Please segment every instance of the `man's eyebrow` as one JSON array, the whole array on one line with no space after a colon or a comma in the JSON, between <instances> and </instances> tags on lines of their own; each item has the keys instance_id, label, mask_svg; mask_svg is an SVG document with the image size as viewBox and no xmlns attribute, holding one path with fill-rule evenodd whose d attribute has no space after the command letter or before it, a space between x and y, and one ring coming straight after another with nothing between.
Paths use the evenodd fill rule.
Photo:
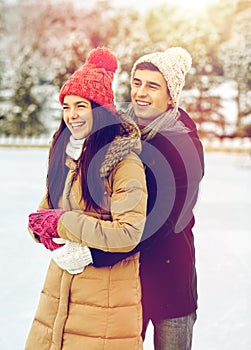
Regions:
<instances>
[{"instance_id":1,"label":"man's eyebrow","mask_svg":"<svg viewBox=\"0 0 251 350\"><path fill-rule=\"evenodd\" d=\"M148 84L153 86L160 87L161 87L161 84L155 82L149 81L148 80Z\"/></svg>"},{"instance_id":2,"label":"man's eyebrow","mask_svg":"<svg viewBox=\"0 0 251 350\"><path fill-rule=\"evenodd\" d=\"M157 87L161 87L161 84L160 84L156 82L151 81L147 81L147 84L153 86ZM137 78L134 78L133 81L140 82L142 82L141 79Z\"/></svg>"}]
</instances>

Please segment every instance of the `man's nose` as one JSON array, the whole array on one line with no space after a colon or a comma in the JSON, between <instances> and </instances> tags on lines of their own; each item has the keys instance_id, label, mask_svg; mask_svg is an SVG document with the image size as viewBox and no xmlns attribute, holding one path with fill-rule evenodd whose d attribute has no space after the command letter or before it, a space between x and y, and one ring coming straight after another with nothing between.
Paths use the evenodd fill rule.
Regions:
<instances>
[{"instance_id":1,"label":"man's nose","mask_svg":"<svg viewBox=\"0 0 251 350\"><path fill-rule=\"evenodd\" d=\"M145 84L142 84L139 88L137 92L138 97L139 96L143 96L147 95L147 89Z\"/></svg>"}]
</instances>

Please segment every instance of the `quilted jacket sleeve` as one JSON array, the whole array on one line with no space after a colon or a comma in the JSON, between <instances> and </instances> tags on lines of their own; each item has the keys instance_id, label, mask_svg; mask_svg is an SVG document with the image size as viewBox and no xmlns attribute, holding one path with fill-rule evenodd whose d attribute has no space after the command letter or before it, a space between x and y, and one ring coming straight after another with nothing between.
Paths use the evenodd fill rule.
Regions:
<instances>
[{"instance_id":1,"label":"quilted jacket sleeve","mask_svg":"<svg viewBox=\"0 0 251 350\"><path fill-rule=\"evenodd\" d=\"M110 208L111 216L111 220L104 220L84 214L81 210L68 211L61 216L58 225L58 233L62 238L81 243L91 248L94 248L109 252L127 252L132 250L140 241L144 228L146 217L147 191L144 168L139 158L133 153L131 153L121 161L111 173L111 203Z\"/></svg>"}]
</instances>

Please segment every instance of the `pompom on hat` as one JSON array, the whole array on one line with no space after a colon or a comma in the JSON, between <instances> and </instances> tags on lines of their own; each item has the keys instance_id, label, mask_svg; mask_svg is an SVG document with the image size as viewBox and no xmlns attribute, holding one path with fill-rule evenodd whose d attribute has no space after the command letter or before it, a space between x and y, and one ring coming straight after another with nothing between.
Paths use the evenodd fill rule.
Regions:
<instances>
[{"instance_id":1,"label":"pompom on hat","mask_svg":"<svg viewBox=\"0 0 251 350\"><path fill-rule=\"evenodd\" d=\"M158 68L163 75L167 83L167 86L171 96L174 108L178 108L179 104L180 96L183 88L185 84L185 77L187 73L190 69L192 64L192 59L190 54L184 49L180 47L172 47L163 52L157 52L145 55L141 57L134 63L131 74L131 78L133 81L134 76L137 66L141 63L147 62L151 63Z\"/></svg>"},{"instance_id":2,"label":"pompom on hat","mask_svg":"<svg viewBox=\"0 0 251 350\"><path fill-rule=\"evenodd\" d=\"M85 63L81 68L71 75L62 87L59 94L59 100L62 106L65 95L74 95L82 97L95 102L104 107L113 113L115 113L116 109L114 102L114 93L112 88L113 78L118 66L116 57L105 47L100 48L100 47L90 51Z\"/></svg>"}]
</instances>

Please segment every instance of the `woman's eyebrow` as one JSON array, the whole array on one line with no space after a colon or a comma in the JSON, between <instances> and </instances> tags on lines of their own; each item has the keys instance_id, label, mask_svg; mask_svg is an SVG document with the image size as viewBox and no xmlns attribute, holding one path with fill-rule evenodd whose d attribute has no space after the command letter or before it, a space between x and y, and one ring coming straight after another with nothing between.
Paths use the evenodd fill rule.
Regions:
<instances>
[{"instance_id":1,"label":"woman's eyebrow","mask_svg":"<svg viewBox=\"0 0 251 350\"><path fill-rule=\"evenodd\" d=\"M84 104L89 105L89 102L82 100L80 101L76 101L75 104Z\"/></svg>"},{"instance_id":2,"label":"woman's eyebrow","mask_svg":"<svg viewBox=\"0 0 251 350\"><path fill-rule=\"evenodd\" d=\"M75 100L74 105L83 104L88 105L90 104L86 101L80 100L82 101L76 101ZM65 102L64 101L63 105L68 106L69 104Z\"/></svg>"}]
</instances>

